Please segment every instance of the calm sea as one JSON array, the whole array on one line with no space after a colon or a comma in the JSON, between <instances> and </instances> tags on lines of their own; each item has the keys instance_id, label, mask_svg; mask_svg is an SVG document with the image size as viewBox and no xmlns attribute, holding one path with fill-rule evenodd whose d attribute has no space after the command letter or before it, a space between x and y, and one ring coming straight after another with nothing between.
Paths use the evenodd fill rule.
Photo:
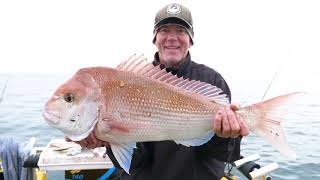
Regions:
<instances>
[{"instance_id":1,"label":"calm sea","mask_svg":"<svg viewBox=\"0 0 320 180\"><path fill-rule=\"evenodd\" d=\"M308 84L308 94L302 97L297 101L293 102L289 109L289 114L283 119L286 119L283 124L290 147L298 154L298 160L289 160L277 152L260 138L252 134L250 136L243 138L242 149L242 154L245 156L258 153L261 157L258 163L263 166L276 161L281 167L272 173L273 179L320 179L320 92L318 87L312 89L312 85L317 82L313 80L313 84ZM7 87L0 105L0 135L3 137L13 137L18 142L26 142L32 137L37 137L36 146L45 146L52 138L63 138L63 134L59 131L53 128L48 126L42 117L42 110L45 103L57 87L59 85L71 76L69 75L51 75L29 74L0 74L0 93L3 88L6 81L8 80ZM250 82L243 82L238 78L231 76L227 78L230 86L233 92L233 100L243 105L257 102L261 98L268 84L265 79L263 85L260 79L256 79L250 75ZM291 81L282 81L280 78L270 91L275 93L280 92L288 92L285 90L277 90L278 87L285 87L291 91L294 87ZM296 90L304 89L299 86Z\"/></svg>"}]
</instances>

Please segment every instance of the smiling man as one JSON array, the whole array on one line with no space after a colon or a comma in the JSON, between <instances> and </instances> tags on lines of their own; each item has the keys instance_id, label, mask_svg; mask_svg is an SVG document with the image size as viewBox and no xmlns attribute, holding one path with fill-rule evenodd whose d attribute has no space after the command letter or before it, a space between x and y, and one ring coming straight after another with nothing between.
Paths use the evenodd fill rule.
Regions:
<instances>
[{"instance_id":1,"label":"smiling man","mask_svg":"<svg viewBox=\"0 0 320 180\"><path fill-rule=\"evenodd\" d=\"M158 56L159 54L159 59L161 64L164 64L169 67L174 67L178 68L181 63L182 65L183 61L180 61L186 57L187 57L188 51L188 50L191 46L192 42L191 44L190 38L187 31L185 27L178 24L165 24L157 28L156 33L157 33L155 42L154 42L157 47L159 51Z\"/></svg>"},{"instance_id":2,"label":"smiling man","mask_svg":"<svg viewBox=\"0 0 320 180\"><path fill-rule=\"evenodd\" d=\"M130 174L122 173L121 180L159 180L172 180L176 179L193 180L199 179L206 180L221 179L224 174L225 162L231 162L240 158L240 137L248 135L249 131L243 120L235 115L234 110L238 107L232 106L223 108L217 113L212 121L214 129L215 135L209 142L197 147L188 147L179 145L172 141L149 142L137 143L137 148L134 152L130 169ZM173 4L167 5L158 11L155 18L153 43L158 48L158 52L155 53L153 65L159 65L163 69L180 77L206 82L218 87L228 96L231 102L231 92L226 82L218 72L202 64L198 64L191 60L189 49L194 43L194 35L192 18L191 13L187 8L179 4ZM117 163L110 148L108 148L108 155L119 169L122 169Z\"/></svg>"},{"instance_id":3,"label":"smiling man","mask_svg":"<svg viewBox=\"0 0 320 180\"><path fill-rule=\"evenodd\" d=\"M179 65L183 63L183 59L187 57L189 49L193 44L193 38L194 34L193 29L191 12L185 7L178 4L169 4L158 11L155 18L154 35L153 43L158 47L158 54L154 57L159 61L167 67L174 67L179 68Z\"/></svg>"}]
</instances>

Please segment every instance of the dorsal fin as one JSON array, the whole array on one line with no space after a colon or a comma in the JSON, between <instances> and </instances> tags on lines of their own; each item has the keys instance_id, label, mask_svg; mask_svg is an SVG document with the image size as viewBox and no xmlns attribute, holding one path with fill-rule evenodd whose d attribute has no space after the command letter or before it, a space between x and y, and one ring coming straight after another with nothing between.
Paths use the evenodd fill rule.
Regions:
<instances>
[{"instance_id":1,"label":"dorsal fin","mask_svg":"<svg viewBox=\"0 0 320 180\"><path fill-rule=\"evenodd\" d=\"M117 66L117 70L124 71L132 72L164 83L174 86L182 90L192 93L196 93L205 97L212 101L223 104L229 104L229 100L226 94L219 88L210 84L203 82L199 81L180 78L170 72L168 73L165 69L161 69L159 65L155 66L151 63L147 62L147 58L144 57L144 55L136 56L135 54L127 60L123 62Z\"/></svg>"},{"instance_id":2,"label":"dorsal fin","mask_svg":"<svg viewBox=\"0 0 320 180\"><path fill-rule=\"evenodd\" d=\"M135 72L140 72L140 71L143 66L148 64L147 59L148 58L145 58L143 54L137 57L136 54L133 54L128 60L124 61L118 65L116 69L124 71Z\"/></svg>"}]
</instances>

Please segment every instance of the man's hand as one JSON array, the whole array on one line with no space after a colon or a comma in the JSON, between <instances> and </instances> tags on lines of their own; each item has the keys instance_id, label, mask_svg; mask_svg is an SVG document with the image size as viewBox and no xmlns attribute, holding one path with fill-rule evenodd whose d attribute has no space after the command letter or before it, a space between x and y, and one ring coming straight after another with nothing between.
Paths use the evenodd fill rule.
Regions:
<instances>
[{"instance_id":1,"label":"man's hand","mask_svg":"<svg viewBox=\"0 0 320 180\"><path fill-rule=\"evenodd\" d=\"M105 147L109 146L109 143L101 140L97 139L94 133L94 131L90 133L89 136L84 139L80 141L74 141L76 143L80 145L82 146L80 147L85 147L91 149L93 149L97 147ZM73 141L72 140L67 137L65 137L65 140L71 142L69 141Z\"/></svg>"},{"instance_id":2,"label":"man's hand","mask_svg":"<svg viewBox=\"0 0 320 180\"><path fill-rule=\"evenodd\" d=\"M242 136L246 136L250 133L248 127L242 118L242 117L235 113L235 111L239 110L239 106L235 104L232 104L228 107L221 107L219 111L215 114L213 122L214 127L214 131L219 137L228 138L235 138L241 135Z\"/></svg>"}]
</instances>

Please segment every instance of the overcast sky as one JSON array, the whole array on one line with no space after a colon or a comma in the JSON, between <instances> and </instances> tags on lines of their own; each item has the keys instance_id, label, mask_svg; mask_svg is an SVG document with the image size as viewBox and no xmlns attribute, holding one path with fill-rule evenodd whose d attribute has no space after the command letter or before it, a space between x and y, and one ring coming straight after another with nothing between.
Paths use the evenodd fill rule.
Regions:
<instances>
[{"instance_id":1,"label":"overcast sky","mask_svg":"<svg viewBox=\"0 0 320 180\"><path fill-rule=\"evenodd\" d=\"M49 73L74 72L81 67L94 66L107 66L114 67L135 52L145 54L151 60L156 49L152 43L152 34L155 12L169 2L179 2L191 9L194 21L195 43L190 51L194 60L207 65L217 70L227 77L234 77L243 73L265 75L270 80L276 71L281 71L282 76L289 76L303 74L314 76L312 80L317 80L316 76L320 76L318 62L320 58L320 1L277 0L259 1L255 0L247 1L232 0L228 1L197 1L191 0L177 1L159 0L155 1L147 0L108 1L104 0L93 1L85 0L0 0L0 73L11 72L44 72Z\"/></svg>"}]
</instances>

